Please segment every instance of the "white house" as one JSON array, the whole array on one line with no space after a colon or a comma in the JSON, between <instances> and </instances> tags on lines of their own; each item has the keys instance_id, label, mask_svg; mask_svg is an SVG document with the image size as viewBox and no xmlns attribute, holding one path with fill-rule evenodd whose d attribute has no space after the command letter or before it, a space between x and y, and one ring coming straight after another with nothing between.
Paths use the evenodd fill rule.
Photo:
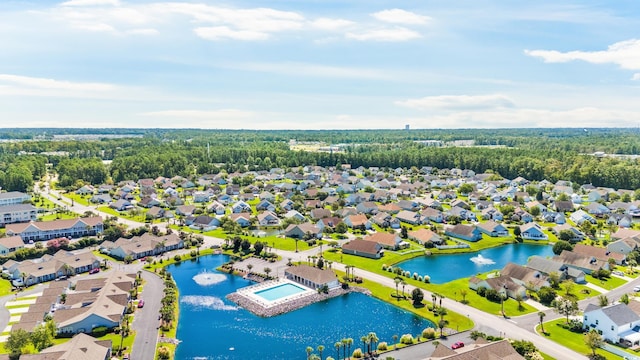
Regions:
<instances>
[{"instance_id":1,"label":"white house","mask_svg":"<svg viewBox=\"0 0 640 360\"><path fill-rule=\"evenodd\" d=\"M640 345L640 317L630 307L623 303L600 307L594 304L590 304L585 308L583 316L583 323L586 328L590 329L594 329L601 333L604 339L616 343L624 343L629 346Z\"/></svg>"},{"instance_id":2,"label":"white house","mask_svg":"<svg viewBox=\"0 0 640 360\"><path fill-rule=\"evenodd\" d=\"M7 224L21 222L35 221L37 218L37 209L33 205L29 204L13 204L9 205L0 206L0 226Z\"/></svg>"},{"instance_id":3,"label":"white house","mask_svg":"<svg viewBox=\"0 0 640 360\"><path fill-rule=\"evenodd\" d=\"M521 236L523 239L540 240L547 240L548 236L544 233L541 227L537 223L528 223L520 227L521 231Z\"/></svg>"}]
</instances>

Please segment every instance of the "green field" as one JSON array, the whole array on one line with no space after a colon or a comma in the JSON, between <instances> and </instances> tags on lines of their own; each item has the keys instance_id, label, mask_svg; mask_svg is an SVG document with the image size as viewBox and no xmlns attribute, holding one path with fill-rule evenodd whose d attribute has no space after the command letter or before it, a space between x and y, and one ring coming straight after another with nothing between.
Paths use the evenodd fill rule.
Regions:
<instances>
[{"instance_id":1,"label":"green field","mask_svg":"<svg viewBox=\"0 0 640 360\"><path fill-rule=\"evenodd\" d=\"M585 280L590 283L603 288L607 290L611 290L627 283L625 280L617 277L611 276L610 278L600 279L595 278L590 275L586 275Z\"/></svg>"},{"instance_id":2,"label":"green field","mask_svg":"<svg viewBox=\"0 0 640 360\"><path fill-rule=\"evenodd\" d=\"M575 333L561 327L558 325L565 322L565 317L548 322L544 323L544 330L547 332L545 336L549 339L586 356L592 353L591 351L584 342L584 335L581 333ZM606 357L606 359L613 360L620 360L623 358L616 355L600 349L595 352ZM535 330L540 334L540 325L538 325Z\"/></svg>"}]
</instances>

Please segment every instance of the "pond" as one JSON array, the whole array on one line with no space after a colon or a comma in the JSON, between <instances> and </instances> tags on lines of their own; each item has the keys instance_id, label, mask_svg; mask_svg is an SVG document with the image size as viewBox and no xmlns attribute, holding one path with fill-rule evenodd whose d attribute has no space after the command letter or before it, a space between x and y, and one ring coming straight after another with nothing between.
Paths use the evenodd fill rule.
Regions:
<instances>
[{"instance_id":1,"label":"pond","mask_svg":"<svg viewBox=\"0 0 640 360\"><path fill-rule=\"evenodd\" d=\"M421 275L429 275L432 283L439 284L462 278L470 277L479 273L502 269L507 263L511 262L522 265L526 264L529 257L536 255L544 257L553 256L552 246L548 245L522 244L510 244L483 250L478 252L459 254L442 254L415 258L397 264L400 268L413 274L415 272Z\"/></svg>"},{"instance_id":2,"label":"pond","mask_svg":"<svg viewBox=\"0 0 640 360\"><path fill-rule=\"evenodd\" d=\"M381 341L392 342L393 335L411 334L415 336L427 327L435 327L431 322L371 297L358 293L352 293L308 306L293 312L269 318L258 317L225 299L226 295L252 283L239 277L218 272L214 269L229 259L223 255L201 257L199 262L186 262L168 267L177 283L180 293L180 317L176 337L183 342L177 347L176 360L198 359L306 359L306 348L311 345L315 350L319 344L325 347L323 355L336 357L335 343L343 338L354 338L351 351L362 346L359 338L373 331Z\"/></svg>"}]
</instances>

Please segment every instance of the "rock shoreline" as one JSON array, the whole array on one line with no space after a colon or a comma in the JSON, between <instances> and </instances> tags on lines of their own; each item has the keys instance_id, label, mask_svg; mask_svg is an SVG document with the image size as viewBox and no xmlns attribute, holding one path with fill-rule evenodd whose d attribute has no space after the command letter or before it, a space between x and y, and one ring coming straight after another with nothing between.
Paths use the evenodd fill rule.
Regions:
<instances>
[{"instance_id":1,"label":"rock shoreline","mask_svg":"<svg viewBox=\"0 0 640 360\"><path fill-rule=\"evenodd\" d=\"M271 317L297 310L308 305L335 297L343 295L350 292L359 292L367 295L371 295L370 291L366 289L357 287L349 287L345 289L341 288L330 290L328 294L320 293L316 293L302 298L294 299L290 301L267 308L253 300L237 292L232 293L226 296L227 299L235 303L239 306L251 312L256 315L263 317Z\"/></svg>"}]
</instances>

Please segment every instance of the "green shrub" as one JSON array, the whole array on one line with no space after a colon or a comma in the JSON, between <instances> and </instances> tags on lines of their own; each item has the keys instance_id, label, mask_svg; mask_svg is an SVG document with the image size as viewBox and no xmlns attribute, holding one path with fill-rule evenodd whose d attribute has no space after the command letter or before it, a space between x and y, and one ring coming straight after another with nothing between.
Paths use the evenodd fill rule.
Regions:
<instances>
[{"instance_id":1,"label":"green shrub","mask_svg":"<svg viewBox=\"0 0 640 360\"><path fill-rule=\"evenodd\" d=\"M434 328L428 327L423 330L421 336L426 339L434 339L436 335Z\"/></svg>"},{"instance_id":2,"label":"green shrub","mask_svg":"<svg viewBox=\"0 0 640 360\"><path fill-rule=\"evenodd\" d=\"M354 358L363 358L363 353L361 349L359 348L357 348L353 351L352 356Z\"/></svg>"},{"instance_id":3,"label":"green shrub","mask_svg":"<svg viewBox=\"0 0 640 360\"><path fill-rule=\"evenodd\" d=\"M99 326L92 329L92 336L96 337L100 337L105 335L109 332L109 328L108 328L104 326Z\"/></svg>"},{"instance_id":4,"label":"green shrub","mask_svg":"<svg viewBox=\"0 0 640 360\"><path fill-rule=\"evenodd\" d=\"M401 345L402 344L408 345L413 344L414 340L413 336L410 334L403 334L400 340Z\"/></svg>"},{"instance_id":5,"label":"green shrub","mask_svg":"<svg viewBox=\"0 0 640 360\"><path fill-rule=\"evenodd\" d=\"M430 276L428 275L424 275L424 279L423 277L425 283L430 283Z\"/></svg>"},{"instance_id":6,"label":"green shrub","mask_svg":"<svg viewBox=\"0 0 640 360\"><path fill-rule=\"evenodd\" d=\"M387 342L380 342L378 345L377 349L380 351L385 351L388 349L388 345Z\"/></svg>"},{"instance_id":7,"label":"green shrub","mask_svg":"<svg viewBox=\"0 0 640 360\"><path fill-rule=\"evenodd\" d=\"M174 259L176 262L180 262L182 260L180 255L176 255L175 254Z\"/></svg>"}]
</instances>

